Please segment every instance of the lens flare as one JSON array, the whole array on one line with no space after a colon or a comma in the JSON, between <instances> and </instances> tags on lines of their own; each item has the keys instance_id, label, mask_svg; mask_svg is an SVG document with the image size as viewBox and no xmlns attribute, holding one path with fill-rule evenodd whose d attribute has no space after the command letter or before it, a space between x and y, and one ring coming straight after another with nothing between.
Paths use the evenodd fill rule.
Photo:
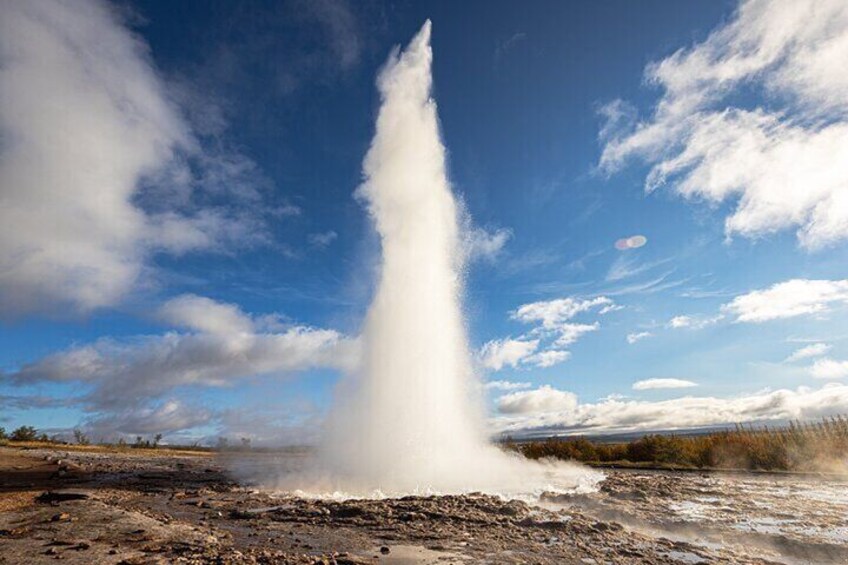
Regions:
<instances>
[{"instance_id":1,"label":"lens flare","mask_svg":"<svg viewBox=\"0 0 848 565\"><path fill-rule=\"evenodd\" d=\"M620 239L615 242L615 248L622 251L626 250L639 248L643 246L647 243L647 238L643 235L635 235L630 237Z\"/></svg>"}]
</instances>

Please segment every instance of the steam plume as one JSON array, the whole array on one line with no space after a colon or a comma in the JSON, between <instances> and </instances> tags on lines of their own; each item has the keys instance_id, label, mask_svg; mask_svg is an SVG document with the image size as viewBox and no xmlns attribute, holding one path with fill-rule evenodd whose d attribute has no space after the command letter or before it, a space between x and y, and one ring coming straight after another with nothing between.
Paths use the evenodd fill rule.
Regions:
<instances>
[{"instance_id":1,"label":"steam plume","mask_svg":"<svg viewBox=\"0 0 848 565\"><path fill-rule=\"evenodd\" d=\"M546 467L516 459L493 446L486 439L482 406L477 398L480 388L474 378L461 308L463 255L461 242L459 210L446 174L445 151L440 138L436 106L431 96L431 25L428 20L403 53L395 50L377 78L382 101L373 141L363 164L365 181L357 193L366 204L382 243L382 263L379 283L364 325L362 368L339 388L337 404L329 421L321 459L338 489L352 493L462 492L472 490L512 491L551 488L550 480L574 484L575 475Z\"/></svg>"}]
</instances>

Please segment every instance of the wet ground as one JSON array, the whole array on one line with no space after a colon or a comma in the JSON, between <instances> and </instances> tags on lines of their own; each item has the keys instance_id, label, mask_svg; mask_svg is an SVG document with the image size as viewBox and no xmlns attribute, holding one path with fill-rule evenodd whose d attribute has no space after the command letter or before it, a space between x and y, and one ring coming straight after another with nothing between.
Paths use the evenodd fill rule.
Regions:
<instances>
[{"instance_id":1,"label":"wet ground","mask_svg":"<svg viewBox=\"0 0 848 565\"><path fill-rule=\"evenodd\" d=\"M88 453L0 448L0 563L50 563L60 560L70 563L397 563L622 563L848 563L848 483L837 480L795 476L608 470L596 493L569 496L548 496L533 505L480 494L353 501L310 500L262 491L233 481L221 460L201 455L147 452Z\"/></svg>"}]
</instances>

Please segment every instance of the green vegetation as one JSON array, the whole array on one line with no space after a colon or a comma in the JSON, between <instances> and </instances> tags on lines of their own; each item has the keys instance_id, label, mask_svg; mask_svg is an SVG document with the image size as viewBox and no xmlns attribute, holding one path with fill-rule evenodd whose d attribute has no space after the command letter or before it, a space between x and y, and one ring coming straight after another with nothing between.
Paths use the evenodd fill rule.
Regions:
<instances>
[{"instance_id":1,"label":"green vegetation","mask_svg":"<svg viewBox=\"0 0 848 565\"><path fill-rule=\"evenodd\" d=\"M813 423L792 422L785 428L758 428L737 426L735 430L716 432L698 436L648 435L628 443L598 443L584 438L552 439L519 443L509 443L509 447L532 459L550 458L579 461L591 464L609 464L666 467L795 471L821 471L844 472L848 469L848 419L840 416Z\"/></svg>"}]
</instances>

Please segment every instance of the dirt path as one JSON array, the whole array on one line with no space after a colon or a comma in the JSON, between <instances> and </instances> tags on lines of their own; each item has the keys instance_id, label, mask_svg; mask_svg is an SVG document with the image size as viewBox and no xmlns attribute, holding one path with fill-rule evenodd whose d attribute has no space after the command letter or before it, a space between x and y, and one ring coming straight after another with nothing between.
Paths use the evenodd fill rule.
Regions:
<instances>
[{"instance_id":1,"label":"dirt path","mask_svg":"<svg viewBox=\"0 0 848 565\"><path fill-rule=\"evenodd\" d=\"M336 502L310 500L261 492L231 481L218 459L198 456L35 450L26 453L0 447L0 563L116 563L396 563L623 563L785 563L778 548L752 550L743 543L699 543L693 536L674 530L670 506L692 495L691 484L664 480L669 475L611 473L596 495L543 500L544 508L484 495L449 496ZM667 519L660 525L650 507L658 507ZM848 553L825 553L817 556L847 558ZM719 522L709 525L717 531L730 531ZM839 544L824 544L839 552Z\"/></svg>"}]
</instances>

